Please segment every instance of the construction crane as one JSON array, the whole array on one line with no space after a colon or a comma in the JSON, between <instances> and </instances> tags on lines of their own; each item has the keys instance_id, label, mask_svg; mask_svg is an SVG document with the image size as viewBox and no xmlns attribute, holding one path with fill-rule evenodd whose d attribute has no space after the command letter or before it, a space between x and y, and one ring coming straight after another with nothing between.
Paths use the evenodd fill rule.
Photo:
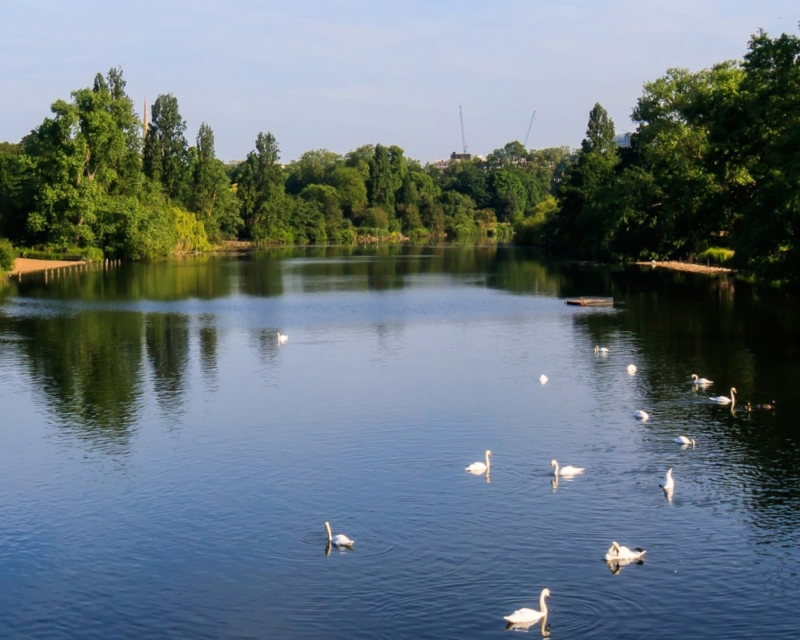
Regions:
<instances>
[{"instance_id":1,"label":"construction crane","mask_svg":"<svg viewBox=\"0 0 800 640\"><path fill-rule=\"evenodd\" d=\"M536 114L536 109L534 109L532 113L529 125L523 146L527 149L528 145L528 141Z\"/></svg>"},{"instance_id":2,"label":"construction crane","mask_svg":"<svg viewBox=\"0 0 800 640\"><path fill-rule=\"evenodd\" d=\"M459 105L460 120L461 128L461 132L463 151L464 154L467 154L467 146L465 138L464 126L463 111L461 105Z\"/></svg>"}]
</instances>

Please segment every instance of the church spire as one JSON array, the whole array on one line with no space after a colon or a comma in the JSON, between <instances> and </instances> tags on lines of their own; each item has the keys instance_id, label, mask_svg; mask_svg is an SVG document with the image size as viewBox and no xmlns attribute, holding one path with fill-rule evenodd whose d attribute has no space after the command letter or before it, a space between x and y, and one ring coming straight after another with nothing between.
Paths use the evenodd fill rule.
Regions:
<instances>
[{"instance_id":1,"label":"church spire","mask_svg":"<svg viewBox=\"0 0 800 640\"><path fill-rule=\"evenodd\" d=\"M146 138L148 133L150 124L148 110L147 100L145 95L144 101L143 122L143 138Z\"/></svg>"}]
</instances>

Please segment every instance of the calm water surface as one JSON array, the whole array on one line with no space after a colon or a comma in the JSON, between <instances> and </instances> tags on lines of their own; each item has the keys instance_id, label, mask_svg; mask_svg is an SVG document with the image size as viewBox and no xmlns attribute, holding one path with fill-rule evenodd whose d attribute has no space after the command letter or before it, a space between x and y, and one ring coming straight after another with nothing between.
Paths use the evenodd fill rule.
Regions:
<instances>
[{"instance_id":1,"label":"calm water surface","mask_svg":"<svg viewBox=\"0 0 800 640\"><path fill-rule=\"evenodd\" d=\"M796 299L731 280L643 269L615 270L547 264L525 253L499 248L397 248L282 252L250 259L214 258L25 278L0 292L0 638L499 638L506 633L503 616L521 607L537 607L540 589L551 589L548 637L555 639L796 638L800 632L800 458L799 451L800 313ZM647 549L646 561L613 571L602 559L612 540ZM707 400L733 385L741 404L775 402L775 411L732 412ZM619 303L612 309L579 309L562 303L570 295L612 295ZM326 550L325 520L357 541L353 551ZM586 466L585 474L553 485L549 462ZM489 447L494 453L490 479L463 471ZM677 487L670 502L658 487L671 466ZM692 372L716 381L707 391L687 384ZM681 433L698 440L694 450L671 443ZM636 408L651 413L645 424L631 417ZM593 355L597 344L612 349L606 358ZM288 333L289 343L278 346L275 332Z\"/></svg>"}]
</instances>

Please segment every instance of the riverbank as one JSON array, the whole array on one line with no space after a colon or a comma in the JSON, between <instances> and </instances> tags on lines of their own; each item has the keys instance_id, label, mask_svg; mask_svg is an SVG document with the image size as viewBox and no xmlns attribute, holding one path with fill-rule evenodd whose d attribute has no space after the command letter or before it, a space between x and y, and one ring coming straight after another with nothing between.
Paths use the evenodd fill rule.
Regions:
<instances>
[{"instance_id":1,"label":"riverbank","mask_svg":"<svg viewBox=\"0 0 800 640\"><path fill-rule=\"evenodd\" d=\"M13 275L71 267L83 264L79 261L70 261L44 260L24 258L16 258L14 264L13 268L9 271L7 275Z\"/></svg>"},{"instance_id":2,"label":"riverbank","mask_svg":"<svg viewBox=\"0 0 800 640\"><path fill-rule=\"evenodd\" d=\"M733 273L734 270L729 268L716 266L705 265L675 261L639 261L634 264L644 266L648 266L688 272L712 274L713 273Z\"/></svg>"}]
</instances>

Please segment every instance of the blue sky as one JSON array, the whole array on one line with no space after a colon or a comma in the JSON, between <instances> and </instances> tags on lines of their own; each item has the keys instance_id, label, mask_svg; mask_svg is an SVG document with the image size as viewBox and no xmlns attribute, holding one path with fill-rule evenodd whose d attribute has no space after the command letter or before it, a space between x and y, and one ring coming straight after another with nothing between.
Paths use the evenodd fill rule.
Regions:
<instances>
[{"instance_id":1,"label":"blue sky","mask_svg":"<svg viewBox=\"0 0 800 640\"><path fill-rule=\"evenodd\" d=\"M772 34L797 33L800 8L796 0L553 0L286 0L169 0L122 3L94 0L0 0L0 140L16 141L41 122L55 99L68 97L71 90L90 85L96 72L120 65L137 108L162 93L173 93L178 99L191 143L203 120L215 130L217 155L225 160L244 158L259 131L271 131L277 138L286 162L310 149L325 148L342 154L365 143L398 144L413 158L431 162L461 148L459 105L463 106L468 149L483 155L513 139L524 140L533 108L538 110L528 146L577 146L584 135L588 112L596 101L604 105L620 130L632 129L629 116L645 82L659 77L670 67L704 68L723 60L743 57L749 36L762 27Z\"/></svg>"}]
</instances>

